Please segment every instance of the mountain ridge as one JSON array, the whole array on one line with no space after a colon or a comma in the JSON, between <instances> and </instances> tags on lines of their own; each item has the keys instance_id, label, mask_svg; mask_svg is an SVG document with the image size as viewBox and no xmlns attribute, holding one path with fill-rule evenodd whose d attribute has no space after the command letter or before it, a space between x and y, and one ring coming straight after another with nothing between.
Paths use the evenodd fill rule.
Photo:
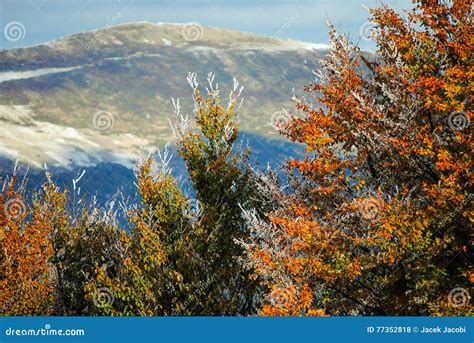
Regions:
<instances>
[{"instance_id":1,"label":"mountain ridge","mask_svg":"<svg viewBox=\"0 0 474 343\"><path fill-rule=\"evenodd\" d=\"M170 124L177 121L170 98L180 98L183 111L192 113L191 91L186 82L188 72L197 72L202 84L208 72L214 72L221 87L221 94L225 100L233 79L237 78L245 87L243 104L239 111L238 128L261 137L280 139L272 121L287 120L293 106L292 95L312 81L312 70L318 67L318 60L324 56L326 51L311 43L278 39L224 29L213 28L192 23L178 24L127 23L68 36L45 44L22 48L0 50L0 122L3 128L0 134L1 156L10 159L18 159L38 169L45 163L56 167L71 168L107 163L118 163L130 168L142 153L169 145L174 140Z\"/></svg>"}]
</instances>

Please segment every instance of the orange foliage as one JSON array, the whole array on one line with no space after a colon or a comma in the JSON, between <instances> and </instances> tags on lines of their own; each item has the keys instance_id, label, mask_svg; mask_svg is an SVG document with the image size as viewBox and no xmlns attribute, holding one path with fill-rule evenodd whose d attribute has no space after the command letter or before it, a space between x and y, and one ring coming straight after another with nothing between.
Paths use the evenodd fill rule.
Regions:
<instances>
[{"instance_id":1,"label":"orange foliage","mask_svg":"<svg viewBox=\"0 0 474 343\"><path fill-rule=\"evenodd\" d=\"M24 201L22 194L22 189L15 189L15 176L11 180L5 180L4 190L0 194L0 267L0 312L11 315L45 315L51 313L53 303L53 288L50 282L48 260L52 255L52 247L49 239L50 229L42 219L40 213L36 212L30 213L29 208ZM26 216L31 216L31 220L26 221Z\"/></svg>"},{"instance_id":2,"label":"orange foliage","mask_svg":"<svg viewBox=\"0 0 474 343\"><path fill-rule=\"evenodd\" d=\"M331 27L330 32L333 48L323 63L323 70L319 82L305 88L324 108L314 108L301 98L296 107L306 115L302 118L294 117L282 131L293 141L305 144L308 158L289 161L288 166L297 169L301 174L292 194L281 194L283 206L270 214L272 229L260 223L255 224L255 237L265 237L248 245L250 263L267 282L271 291L261 313L275 315L312 314L322 308L329 314L405 315L469 313L473 306L450 307L446 300L451 289L461 284L468 290L472 269L462 252L469 243L468 235L473 221L471 207L473 179L472 149L473 145L471 126L474 69L471 57L474 30L471 21L472 1L456 1L452 3L418 0L415 9L404 18L385 6L372 10L373 19L378 28L375 35L378 50L375 56L362 52ZM283 306L274 300L278 289L288 292L288 306ZM306 296L307 288L318 296Z\"/></svg>"}]
</instances>

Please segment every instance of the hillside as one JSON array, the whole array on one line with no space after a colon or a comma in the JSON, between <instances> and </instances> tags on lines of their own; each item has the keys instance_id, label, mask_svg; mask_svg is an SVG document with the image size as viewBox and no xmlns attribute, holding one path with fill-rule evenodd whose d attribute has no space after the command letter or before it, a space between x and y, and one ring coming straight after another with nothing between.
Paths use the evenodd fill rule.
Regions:
<instances>
[{"instance_id":1,"label":"hillside","mask_svg":"<svg viewBox=\"0 0 474 343\"><path fill-rule=\"evenodd\" d=\"M288 40L276 40L254 34L182 24L131 23L73 35L40 45L25 48L0 50L0 131L1 156L9 160L18 159L38 169L46 163L51 166L73 169L79 166L92 166L102 163L117 163L130 168L143 152L160 148L173 141L170 122L176 122L171 98L180 98L182 111L191 114L191 94L186 78L189 71L197 72L203 84L208 72L215 72L224 99L234 76L244 87L244 100L239 111L239 128L258 137L279 139L271 121L286 116L285 109L292 111L292 93L302 93L302 87L312 81L312 72L325 52L324 46Z\"/></svg>"}]
</instances>

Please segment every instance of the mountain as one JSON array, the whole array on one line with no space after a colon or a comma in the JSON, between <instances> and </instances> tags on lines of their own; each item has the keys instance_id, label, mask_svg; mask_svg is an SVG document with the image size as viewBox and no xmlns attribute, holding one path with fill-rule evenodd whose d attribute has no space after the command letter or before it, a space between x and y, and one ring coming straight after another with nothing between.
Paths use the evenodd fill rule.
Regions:
<instances>
[{"instance_id":1,"label":"mountain","mask_svg":"<svg viewBox=\"0 0 474 343\"><path fill-rule=\"evenodd\" d=\"M119 192L126 197L137 197L136 180L134 170L123 165L111 162L100 162L94 165L86 166L77 166L73 168L55 167L48 166L48 171L52 173L55 183L63 189L68 189L76 194L76 197L90 199L93 195L101 205L105 204L112 199ZM244 145L252 147L251 163L258 168L264 168L268 164L272 164L275 168L288 158L300 156L302 149L299 145L280 140L271 139L250 133L243 133L237 143L236 148ZM186 168L183 160L179 157L175 147L171 146L168 150L171 157L169 164L172 173L176 178L181 179L180 183L185 191L191 191L191 186L189 182ZM44 169L33 168L24 163L20 163L18 173L20 177L26 176L28 180L28 188L39 189L42 184L47 181ZM0 157L0 188L1 184L1 176L10 175L15 167L15 160ZM73 180L78 180L74 191Z\"/></svg>"},{"instance_id":2,"label":"mountain","mask_svg":"<svg viewBox=\"0 0 474 343\"><path fill-rule=\"evenodd\" d=\"M327 53L324 46L296 41L275 39L258 35L202 26L196 24L130 23L72 35L43 44L24 48L0 50L0 156L5 170L8 161L19 160L35 170L47 165L60 171L70 173L84 167L95 168L108 164L122 166L129 170L142 155L173 142L173 133L169 123L176 122L171 98L180 98L182 111L191 115L191 90L186 80L188 72L197 72L201 84L205 84L209 71L215 74L222 95L225 100L234 77L244 86L244 100L239 110L238 128L249 138L251 146L265 153L258 155L260 163L275 162L275 152L297 149L278 135L272 124L275 120L285 120L294 106L291 95L302 92L303 87L312 81L312 71L318 67L318 61Z\"/></svg>"}]
</instances>

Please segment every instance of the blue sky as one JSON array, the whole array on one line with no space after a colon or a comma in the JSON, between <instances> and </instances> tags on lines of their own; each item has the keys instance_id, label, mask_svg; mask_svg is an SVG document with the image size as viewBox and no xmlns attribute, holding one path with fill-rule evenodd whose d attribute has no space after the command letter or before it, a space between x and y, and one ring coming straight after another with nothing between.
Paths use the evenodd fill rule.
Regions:
<instances>
[{"instance_id":1,"label":"blue sky","mask_svg":"<svg viewBox=\"0 0 474 343\"><path fill-rule=\"evenodd\" d=\"M232 0L97 0L0 0L0 27L2 31L0 38L0 48L20 47L37 44L70 34L105 27L115 16L114 23L141 21L162 22L197 22L203 25L225 28L284 38L289 38L318 43L328 43L326 22L329 18L340 31L349 33L354 37L358 37L360 28L368 19L368 12L363 6L372 7L385 3L399 11L412 6L411 0ZM5 29L12 23L20 23L20 36L14 39L6 39ZM361 47L371 49L371 42L361 41Z\"/></svg>"}]
</instances>

